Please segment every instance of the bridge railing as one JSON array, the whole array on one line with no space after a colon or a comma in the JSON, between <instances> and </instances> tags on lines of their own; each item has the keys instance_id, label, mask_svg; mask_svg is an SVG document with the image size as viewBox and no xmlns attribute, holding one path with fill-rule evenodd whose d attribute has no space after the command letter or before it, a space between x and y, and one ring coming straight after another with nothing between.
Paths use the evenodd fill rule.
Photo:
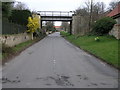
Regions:
<instances>
[{"instance_id":1,"label":"bridge railing","mask_svg":"<svg viewBox=\"0 0 120 90\"><path fill-rule=\"evenodd\" d=\"M64 11L39 11L37 12L41 15L39 16L71 16L75 13L72 11L68 11L70 12Z\"/></svg>"}]
</instances>

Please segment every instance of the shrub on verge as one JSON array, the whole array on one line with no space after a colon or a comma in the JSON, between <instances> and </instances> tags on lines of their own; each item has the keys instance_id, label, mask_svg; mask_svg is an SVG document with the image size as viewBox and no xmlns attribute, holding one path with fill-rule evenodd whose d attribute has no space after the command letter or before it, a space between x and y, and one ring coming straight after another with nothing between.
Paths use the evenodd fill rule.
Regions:
<instances>
[{"instance_id":1,"label":"shrub on verge","mask_svg":"<svg viewBox=\"0 0 120 90\"><path fill-rule=\"evenodd\" d=\"M103 35L108 34L111 29L113 28L114 24L116 24L116 21L113 19L109 17L105 17L101 19L96 21L93 26L92 31L95 35Z\"/></svg>"}]
</instances>

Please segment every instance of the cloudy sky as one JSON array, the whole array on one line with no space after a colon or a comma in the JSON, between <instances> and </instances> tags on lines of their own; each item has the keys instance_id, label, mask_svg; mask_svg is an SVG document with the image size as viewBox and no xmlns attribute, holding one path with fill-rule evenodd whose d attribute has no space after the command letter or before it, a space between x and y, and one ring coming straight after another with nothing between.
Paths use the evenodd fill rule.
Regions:
<instances>
[{"instance_id":1,"label":"cloudy sky","mask_svg":"<svg viewBox=\"0 0 120 90\"><path fill-rule=\"evenodd\" d=\"M82 7L83 6L85 1L87 2L89 0L15 0L18 1L23 2L24 3L28 6L31 11L34 11L32 10L37 11L71 11L75 10L79 7L81 6ZM98 1L103 2L107 5L108 5L110 1L111 1L113 0L95 0L93 1ZM59 25L61 23L55 23Z\"/></svg>"},{"instance_id":2,"label":"cloudy sky","mask_svg":"<svg viewBox=\"0 0 120 90\"><path fill-rule=\"evenodd\" d=\"M85 1L89 1L87 0L15 0L18 1L25 3L31 10L42 11L71 11L76 9L80 6L83 6ZM104 2L106 4L107 4L112 0L95 0L93 1L97 1Z\"/></svg>"}]
</instances>

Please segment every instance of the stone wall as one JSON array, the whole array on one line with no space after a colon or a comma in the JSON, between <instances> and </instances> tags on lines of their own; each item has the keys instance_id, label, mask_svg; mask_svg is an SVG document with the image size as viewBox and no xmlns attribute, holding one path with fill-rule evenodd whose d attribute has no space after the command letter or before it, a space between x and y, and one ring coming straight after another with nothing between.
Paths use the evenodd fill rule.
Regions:
<instances>
[{"instance_id":1,"label":"stone wall","mask_svg":"<svg viewBox=\"0 0 120 90\"><path fill-rule=\"evenodd\" d=\"M80 16L73 16L72 27L72 34L77 34L79 30L79 25L78 24L80 20Z\"/></svg>"},{"instance_id":2,"label":"stone wall","mask_svg":"<svg viewBox=\"0 0 120 90\"><path fill-rule=\"evenodd\" d=\"M114 20L118 21L117 22L117 24L115 24L113 28L109 33L109 35L111 35L115 37L116 39L120 39L120 17Z\"/></svg>"},{"instance_id":3,"label":"stone wall","mask_svg":"<svg viewBox=\"0 0 120 90\"><path fill-rule=\"evenodd\" d=\"M88 31L88 17L84 16L82 16L76 15L78 16L73 16L72 27L72 34L77 34L81 35L81 36L86 34Z\"/></svg>"},{"instance_id":4,"label":"stone wall","mask_svg":"<svg viewBox=\"0 0 120 90\"><path fill-rule=\"evenodd\" d=\"M31 36L26 33L22 33L22 34L8 35L1 35L0 38L0 43L3 43L10 47L12 47L16 45L26 41L31 40Z\"/></svg>"},{"instance_id":5,"label":"stone wall","mask_svg":"<svg viewBox=\"0 0 120 90\"><path fill-rule=\"evenodd\" d=\"M109 35L111 35L115 37L116 39L120 39L120 25L114 25L113 29L109 32Z\"/></svg>"},{"instance_id":6,"label":"stone wall","mask_svg":"<svg viewBox=\"0 0 120 90\"><path fill-rule=\"evenodd\" d=\"M87 34L89 31L88 32L89 28L88 29L89 25L88 27L89 23L88 20L89 22L89 17L85 16L81 16L77 15L78 16L73 16L72 20L73 18L72 25L72 34L78 34L82 36L83 35ZM113 28L109 33L109 35L111 35L115 37L116 39L120 39L120 17L115 19L117 23L118 24L115 24Z\"/></svg>"}]
</instances>

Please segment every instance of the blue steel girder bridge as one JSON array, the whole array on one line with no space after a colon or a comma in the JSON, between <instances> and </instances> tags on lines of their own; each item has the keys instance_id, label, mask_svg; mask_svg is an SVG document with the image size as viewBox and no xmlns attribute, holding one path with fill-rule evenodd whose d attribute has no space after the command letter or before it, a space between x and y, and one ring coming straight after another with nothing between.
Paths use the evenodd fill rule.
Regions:
<instances>
[{"instance_id":1,"label":"blue steel girder bridge","mask_svg":"<svg viewBox=\"0 0 120 90\"><path fill-rule=\"evenodd\" d=\"M72 16L74 15L74 11L38 11L38 12L41 17L41 29L42 27L42 22L45 21L63 21L70 22L70 34L72 34Z\"/></svg>"}]
</instances>

